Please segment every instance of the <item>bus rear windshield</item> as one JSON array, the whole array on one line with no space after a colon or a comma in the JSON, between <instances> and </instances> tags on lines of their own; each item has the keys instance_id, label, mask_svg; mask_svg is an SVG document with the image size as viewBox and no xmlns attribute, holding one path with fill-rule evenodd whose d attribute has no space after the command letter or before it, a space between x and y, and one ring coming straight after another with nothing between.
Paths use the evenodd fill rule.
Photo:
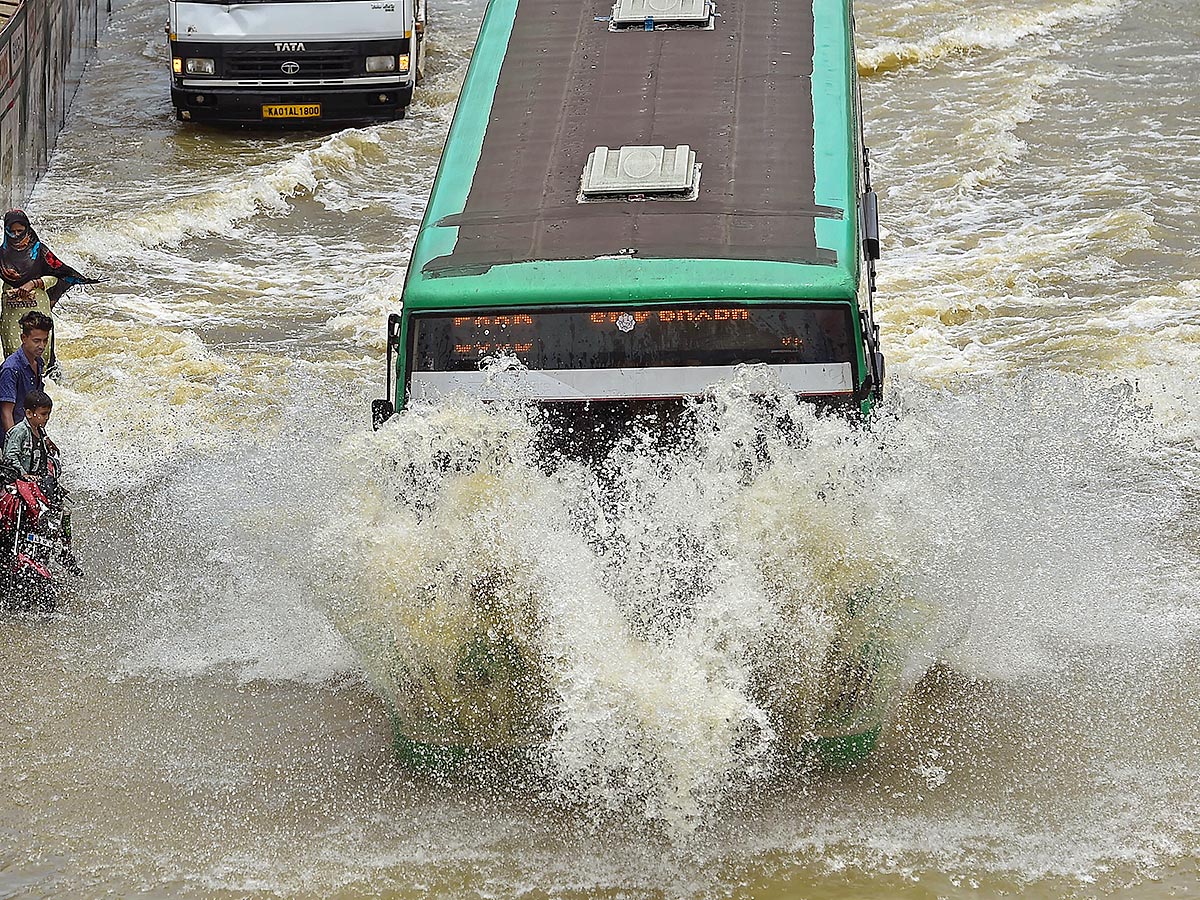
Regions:
<instances>
[{"instance_id":1,"label":"bus rear windshield","mask_svg":"<svg viewBox=\"0 0 1200 900\"><path fill-rule=\"evenodd\" d=\"M562 311L506 310L501 312L418 315L412 318L415 371L476 371L487 358L514 356L530 370L548 370L704 366L727 366L745 363L796 364L852 362L855 357L851 310L848 304L810 304L754 306L708 305L653 306Z\"/></svg>"}]
</instances>

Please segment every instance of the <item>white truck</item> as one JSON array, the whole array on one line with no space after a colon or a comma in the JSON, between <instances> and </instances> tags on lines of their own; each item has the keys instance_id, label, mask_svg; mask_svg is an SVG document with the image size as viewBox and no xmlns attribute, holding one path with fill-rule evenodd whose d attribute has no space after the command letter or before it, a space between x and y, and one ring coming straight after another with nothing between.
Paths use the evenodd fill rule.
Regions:
<instances>
[{"instance_id":1,"label":"white truck","mask_svg":"<svg viewBox=\"0 0 1200 900\"><path fill-rule=\"evenodd\" d=\"M322 122L358 123L403 118L423 68L425 0L169 0L168 34L172 69L171 99L179 120L244 124L318 124Z\"/></svg>"}]
</instances>

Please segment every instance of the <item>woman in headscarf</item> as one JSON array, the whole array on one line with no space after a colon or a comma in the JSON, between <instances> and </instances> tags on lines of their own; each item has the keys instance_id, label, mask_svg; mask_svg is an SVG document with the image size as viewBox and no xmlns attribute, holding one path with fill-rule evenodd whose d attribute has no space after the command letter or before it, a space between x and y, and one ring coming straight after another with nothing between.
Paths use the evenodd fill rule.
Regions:
<instances>
[{"instance_id":1,"label":"woman in headscarf","mask_svg":"<svg viewBox=\"0 0 1200 900\"><path fill-rule=\"evenodd\" d=\"M5 359L20 345L20 317L34 308L49 316L63 294L73 285L97 283L98 279L90 279L60 261L38 238L25 213L17 208L5 213L3 241L0 245L0 276L3 282L3 295L0 307L0 334ZM54 365L52 341L46 355L47 367Z\"/></svg>"}]
</instances>

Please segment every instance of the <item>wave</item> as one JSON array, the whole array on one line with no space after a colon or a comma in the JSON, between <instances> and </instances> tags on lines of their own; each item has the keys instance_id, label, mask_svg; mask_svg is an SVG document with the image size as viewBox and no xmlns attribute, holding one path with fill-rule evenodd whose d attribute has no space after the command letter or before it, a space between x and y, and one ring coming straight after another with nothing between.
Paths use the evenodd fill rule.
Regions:
<instances>
[{"instance_id":1,"label":"wave","mask_svg":"<svg viewBox=\"0 0 1200 900\"><path fill-rule=\"evenodd\" d=\"M162 247L176 247L190 238L231 234L241 223L261 215L286 215L294 199L318 196L323 187L343 179L373 162L387 162L388 155L377 127L342 131L278 163L269 163L225 175L210 188L200 191L181 190L162 204L125 211L106 219L103 225L87 225L64 237L62 245L74 248L79 254L97 260L112 256L135 259L141 250Z\"/></svg>"},{"instance_id":2,"label":"wave","mask_svg":"<svg viewBox=\"0 0 1200 900\"><path fill-rule=\"evenodd\" d=\"M916 66L929 65L950 59L969 56L982 51L1000 51L1015 48L1028 38L1046 36L1061 25L1081 20L1111 16L1124 6L1123 0L1085 0L1062 7L1034 12L1013 12L997 15L990 20L977 24L965 25L915 41L893 40L860 50L857 55L858 73L864 77L877 76Z\"/></svg>"},{"instance_id":3,"label":"wave","mask_svg":"<svg viewBox=\"0 0 1200 900\"><path fill-rule=\"evenodd\" d=\"M1034 119L1041 108L1040 98L1042 93L1059 82L1069 71L1065 65L1051 65L1030 70L1000 103L980 110L967 129L958 136L957 141L965 158L975 160L959 180L956 188L959 196L972 197L1001 177L1005 170L1024 157L1028 145L1016 135L1018 127Z\"/></svg>"},{"instance_id":4,"label":"wave","mask_svg":"<svg viewBox=\"0 0 1200 900\"><path fill-rule=\"evenodd\" d=\"M1080 284L1110 277L1125 254L1155 246L1153 217L1139 210L1117 209L1096 215L1036 216L1010 229L979 231L978 227L891 254L881 277L882 297L879 310L891 361L914 366L929 383L941 383L967 373L989 373L1008 369L1016 359L1024 359L1032 347L1060 348L1067 342L1079 340L1078 351L1095 364L1107 341L1096 341L1096 330L1087 323L1096 317L1078 294ZM1112 370L1128 372L1128 360L1113 360ZM1050 314L1058 318L1055 328L1048 329L1045 323ZM1008 358L1009 348L1015 348L1015 359Z\"/></svg>"}]
</instances>

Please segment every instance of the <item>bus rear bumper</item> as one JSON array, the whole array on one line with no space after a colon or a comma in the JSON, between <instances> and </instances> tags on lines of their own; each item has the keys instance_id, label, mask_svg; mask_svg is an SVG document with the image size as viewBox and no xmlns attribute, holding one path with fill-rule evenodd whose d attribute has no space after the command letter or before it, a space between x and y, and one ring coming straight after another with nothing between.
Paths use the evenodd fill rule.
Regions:
<instances>
[{"instance_id":1,"label":"bus rear bumper","mask_svg":"<svg viewBox=\"0 0 1200 900\"><path fill-rule=\"evenodd\" d=\"M778 387L813 396L852 395L854 389L853 364L846 362L747 366L704 365L594 369L412 372L408 393L412 399L432 399L457 394L488 400L522 399L546 402L613 400L651 400L703 395L720 382L739 376L748 387L757 387L765 391Z\"/></svg>"}]
</instances>

